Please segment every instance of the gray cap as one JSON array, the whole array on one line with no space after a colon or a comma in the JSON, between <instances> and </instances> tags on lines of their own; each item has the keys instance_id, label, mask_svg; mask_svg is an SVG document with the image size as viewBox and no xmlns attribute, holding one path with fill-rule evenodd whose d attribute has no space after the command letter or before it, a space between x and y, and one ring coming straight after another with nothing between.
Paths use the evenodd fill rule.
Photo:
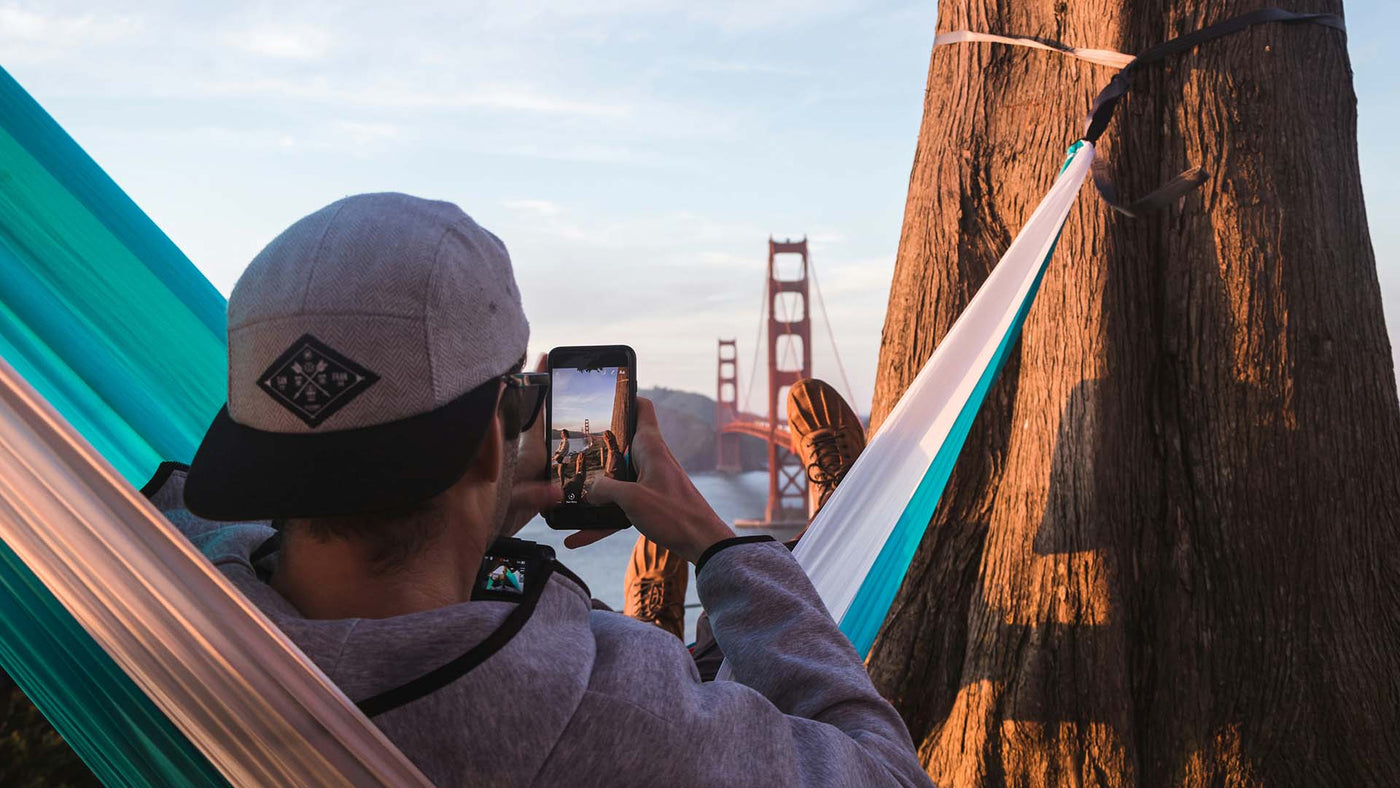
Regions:
<instances>
[{"instance_id":1,"label":"gray cap","mask_svg":"<svg viewBox=\"0 0 1400 788\"><path fill-rule=\"evenodd\" d=\"M227 408L215 420L192 465L186 497L192 511L219 519L341 515L408 504L447 488L466 469L499 394L499 378L524 357L529 333L508 254L501 241L452 204L387 192L344 198L294 223L256 257L237 283L228 304L229 391ZM354 487L404 486L407 474L412 494L355 492Z\"/></svg>"}]
</instances>

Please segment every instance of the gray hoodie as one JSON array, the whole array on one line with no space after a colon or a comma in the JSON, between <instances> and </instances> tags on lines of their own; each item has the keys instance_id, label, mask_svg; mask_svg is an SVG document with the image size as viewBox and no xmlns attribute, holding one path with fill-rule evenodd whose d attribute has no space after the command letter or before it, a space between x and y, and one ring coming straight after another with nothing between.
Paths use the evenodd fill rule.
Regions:
<instances>
[{"instance_id":1,"label":"gray hoodie","mask_svg":"<svg viewBox=\"0 0 1400 788\"><path fill-rule=\"evenodd\" d=\"M308 620L264 581L275 554L254 564L252 554L275 533L266 523L214 524L177 508L165 514L354 701L372 698L457 661L473 650L491 652L439 688L374 716L374 721L431 780L443 786L929 785L900 716L875 691L860 659L828 615L808 579L787 550L775 542L733 544L711 555L697 575L697 587L717 639L733 668L735 681L701 683L691 656L679 640L655 626L591 607L589 590L566 570L554 571L540 589L527 620L501 645L492 636L522 602L475 600L430 611L384 619Z\"/></svg>"}]
</instances>

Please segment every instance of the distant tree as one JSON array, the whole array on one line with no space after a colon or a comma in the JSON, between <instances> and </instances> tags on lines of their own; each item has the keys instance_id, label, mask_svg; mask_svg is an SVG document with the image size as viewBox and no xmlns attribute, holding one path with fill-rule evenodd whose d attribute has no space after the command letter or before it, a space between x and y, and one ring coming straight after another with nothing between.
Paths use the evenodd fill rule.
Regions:
<instances>
[{"instance_id":1,"label":"distant tree","mask_svg":"<svg viewBox=\"0 0 1400 788\"><path fill-rule=\"evenodd\" d=\"M1355 102L1344 33L1321 26L1269 24L1214 42L1142 73L1100 146L1121 191L1140 195L1195 162L1212 176L1176 208L1135 220L1116 215L1087 189L1072 213L1017 350L981 413L869 662L872 675L905 717L931 775L942 785L1400 785L1400 408L1359 177ZM1079 136L1086 107L1113 71L1050 52L985 44L959 44L934 50L883 339L873 416L883 420L1052 183L1065 144ZM1017 34L1130 52L1268 4L1259 0L940 0L939 27ZM1340 0L1312 0L1296 10L1341 12Z\"/></svg>"}]
</instances>

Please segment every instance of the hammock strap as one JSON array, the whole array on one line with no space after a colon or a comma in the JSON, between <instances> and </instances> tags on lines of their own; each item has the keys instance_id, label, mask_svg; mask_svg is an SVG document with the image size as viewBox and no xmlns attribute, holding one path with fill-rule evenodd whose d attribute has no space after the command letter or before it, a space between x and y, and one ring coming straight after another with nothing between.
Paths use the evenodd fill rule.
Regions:
<instances>
[{"instance_id":1,"label":"hammock strap","mask_svg":"<svg viewBox=\"0 0 1400 788\"><path fill-rule=\"evenodd\" d=\"M961 30L936 34L934 47L958 43L973 42L997 43L1046 50L1072 56L1085 61L1118 69L1123 68L1134 60L1134 55L1108 50L1073 47L1051 40L1025 36L1006 36L968 30Z\"/></svg>"},{"instance_id":2,"label":"hammock strap","mask_svg":"<svg viewBox=\"0 0 1400 788\"><path fill-rule=\"evenodd\" d=\"M1104 159L1095 159L1091 168L1093 182L1102 199L1114 210L1130 218L1140 218L1145 213L1167 207L1176 200L1198 187L1210 176L1203 167L1195 166L1182 172L1147 195L1129 203L1125 203L1119 200L1115 187L1109 175L1107 163Z\"/></svg>"},{"instance_id":3,"label":"hammock strap","mask_svg":"<svg viewBox=\"0 0 1400 788\"><path fill-rule=\"evenodd\" d=\"M1074 47L1050 40L1026 36L1007 36L968 30L946 32L936 35L934 46L971 42L985 42L1027 47L1062 53L1089 62L1121 69L1093 101L1082 139L1096 144L1111 120L1118 103L1131 87L1133 75L1137 69L1186 52L1204 43L1239 32L1259 24L1274 22L1289 24L1309 23L1318 24L1345 32L1345 23L1341 16L1328 13L1297 13L1270 7L1231 18L1153 46L1136 56L1109 50ZM1145 213L1166 207L1205 182L1210 175L1204 168L1194 165L1142 198L1128 202L1121 200L1109 176L1106 160L1099 158L1092 163L1093 182L1102 199L1114 210L1131 218L1139 218Z\"/></svg>"},{"instance_id":4,"label":"hammock strap","mask_svg":"<svg viewBox=\"0 0 1400 788\"><path fill-rule=\"evenodd\" d=\"M1340 15L1325 13L1297 13L1271 7L1237 16L1150 47L1122 68L1098 95L1091 106L1083 139L1095 144L1111 122L1114 109L1131 88L1133 76L1137 69L1186 52L1204 43L1240 32L1255 25L1274 22L1289 24L1311 23L1345 31L1345 23ZM1106 163L1100 158L1094 162L1093 179L1100 196L1113 208L1124 215L1136 218L1144 212L1167 206L1205 181L1209 175L1202 167L1191 167L1145 197L1127 204L1120 202L1108 176Z\"/></svg>"}]
</instances>

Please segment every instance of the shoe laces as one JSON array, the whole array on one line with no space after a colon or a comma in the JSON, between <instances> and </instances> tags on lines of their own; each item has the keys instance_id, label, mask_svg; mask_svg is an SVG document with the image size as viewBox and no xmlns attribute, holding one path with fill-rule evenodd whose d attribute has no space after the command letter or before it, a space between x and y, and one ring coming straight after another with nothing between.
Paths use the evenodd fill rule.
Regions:
<instances>
[{"instance_id":1,"label":"shoe laces","mask_svg":"<svg viewBox=\"0 0 1400 788\"><path fill-rule=\"evenodd\" d=\"M647 578L638 580L638 610L640 618L651 619L659 617L666 610L666 584L662 580Z\"/></svg>"},{"instance_id":2,"label":"shoe laces","mask_svg":"<svg viewBox=\"0 0 1400 788\"><path fill-rule=\"evenodd\" d=\"M839 430L830 429L811 432L808 437L812 458L807 467L807 473L809 481L820 486L833 486L839 483L849 469L847 458L849 454L842 434Z\"/></svg>"}]
</instances>

